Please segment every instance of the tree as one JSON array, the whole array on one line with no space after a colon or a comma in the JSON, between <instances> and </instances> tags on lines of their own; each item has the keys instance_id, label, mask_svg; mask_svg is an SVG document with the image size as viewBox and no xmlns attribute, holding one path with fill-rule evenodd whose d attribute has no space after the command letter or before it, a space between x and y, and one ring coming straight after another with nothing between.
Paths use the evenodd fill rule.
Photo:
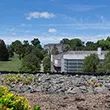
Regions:
<instances>
[{"instance_id":1,"label":"tree","mask_svg":"<svg viewBox=\"0 0 110 110\"><path fill-rule=\"evenodd\" d=\"M23 56L25 56L31 53L34 48L32 45L29 45L25 47L25 55Z\"/></svg>"},{"instance_id":2,"label":"tree","mask_svg":"<svg viewBox=\"0 0 110 110\"><path fill-rule=\"evenodd\" d=\"M110 52L109 52L105 55L104 62L103 64L99 66L98 71L103 72L110 72Z\"/></svg>"},{"instance_id":3,"label":"tree","mask_svg":"<svg viewBox=\"0 0 110 110\"><path fill-rule=\"evenodd\" d=\"M10 58L14 56L14 53L11 47L11 46L8 45L7 47L9 55Z\"/></svg>"},{"instance_id":4,"label":"tree","mask_svg":"<svg viewBox=\"0 0 110 110\"><path fill-rule=\"evenodd\" d=\"M85 50L96 50L97 48L97 44L93 42L89 41L86 43Z\"/></svg>"},{"instance_id":5,"label":"tree","mask_svg":"<svg viewBox=\"0 0 110 110\"><path fill-rule=\"evenodd\" d=\"M31 53L27 55L23 58L22 64L21 71L28 72L39 72L40 70L40 60L39 59L35 54Z\"/></svg>"},{"instance_id":6,"label":"tree","mask_svg":"<svg viewBox=\"0 0 110 110\"><path fill-rule=\"evenodd\" d=\"M43 60L44 72L50 72L51 66L51 60L49 55L47 56L45 56L45 58Z\"/></svg>"},{"instance_id":7,"label":"tree","mask_svg":"<svg viewBox=\"0 0 110 110\"><path fill-rule=\"evenodd\" d=\"M97 46L102 48L102 50L106 50L106 44L104 39L100 40L97 41Z\"/></svg>"},{"instance_id":8,"label":"tree","mask_svg":"<svg viewBox=\"0 0 110 110\"><path fill-rule=\"evenodd\" d=\"M20 59L23 57L24 53L24 49L22 44L21 41L17 40L13 42L12 42L11 46L13 50L16 54L18 54Z\"/></svg>"},{"instance_id":9,"label":"tree","mask_svg":"<svg viewBox=\"0 0 110 110\"><path fill-rule=\"evenodd\" d=\"M34 47L32 51L32 53L38 57L40 61L42 61L44 57L43 52L43 51L36 47Z\"/></svg>"},{"instance_id":10,"label":"tree","mask_svg":"<svg viewBox=\"0 0 110 110\"><path fill-rule=\"evenodd\" d=\"M66 38L63 39L59 42L62 44L69 44L70 40Z\"/></svg>"},{"instance_id":11,"label":"tree","mask_svg":"<svg viewBox=\"0 0 110 110\"><path fill-rule=\"evenodd\" d=\"M77 39L71 39L69 44L71 49L74 50L79 50L80 48L80 51L83 46L83 42L79 39L75 38Z\"/></svg>"},{"instance_id":12,"label":"tree","mask_svg":"<svg viewBox=\"0 0 110 110\"><path fill-rule=\"evenodd\" d=\"M99 56L95 54L91 54L91 55L85 57L83 65L83 71L86 72L96 72L97 68L98 65L100 61L98 57Z\"/></svg>"},{"instance_id":13,"label":"tree","mask_svg":"<svg viewBox=\"0 0 110 110\"><path fill-rule=\"evenodd\" d=\"M4 41L2 40L0 40L0 61L5 61L9 60L9 56L8 49L7 49Z\"/></svg>"},{"instance_id":14,"label":"tree","mask_svg":"<svg viewBox=\"0 0 110 110\"><path fill-rule=\"evenodd\" d=\"M32 46L36 46L40 44L40 42L38 38L35 38L30 42L34 45Z\"/></svg>"},{"instance_id":15,"label":"tree","mask_svg":"<svg viewBox=\"0 0 110 110\"><path fill-rule=\"evenodd\" d=\"M23 43L24 46L28 46L29 44L28 40L24 40Z\"/></svg>"},{"instance_id":16,"label":"tree","mask_svg":"<svg viewBox=\"0 0 110 110\"><path fill-rule=\"evenodd\" d=\"M58 47L57 49L56 45L54 45L51 53L54 55L55 55L59 54Z\"/></svg>"}]
</instances>

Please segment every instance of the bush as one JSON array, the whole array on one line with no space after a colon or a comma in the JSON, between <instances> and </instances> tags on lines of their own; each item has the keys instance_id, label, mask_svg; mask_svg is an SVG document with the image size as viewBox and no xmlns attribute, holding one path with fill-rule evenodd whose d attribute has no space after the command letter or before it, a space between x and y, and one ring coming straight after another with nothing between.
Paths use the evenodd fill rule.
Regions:
<instances>
[{"instance_id":1,"label":"bush","mask_svg":"<svg viewBox=\"0 0 110 110\"><path fill-rule=\"evenodd\" d=\"M41 110L39 106L37 105L36 104L33 108L33 110Z\"/></svg>"},{"instance_id":2,"label":"bush","mask_svg":"<svg viewBox=\"0 0 110 110\"><path fill-rule=\"evenodd\" d=\"M25 97L19 96L11 92L10 91L8 88L1 86L0 87L0 110L31 110L31 106L30 106L28 101ZM35 107L37 108L33 110L40 110L40 107L38 106Z\"/></svg>"},{"instance_id":3,"label":"bush","mask_svg":"<svg viewBox=\"0 0 110 110\"><path fill-rule=\"evenodd\" d=\"M14 84L21 82L24 84L22 85L27 85L32 83L33 81L34 83L35 78L31 75L27 74L26 76L22 74L7 74L9 75L5 75L2 79L2 83L8 85L9 85L13 83L16 83Z\"/></svg>"}]
</instances>

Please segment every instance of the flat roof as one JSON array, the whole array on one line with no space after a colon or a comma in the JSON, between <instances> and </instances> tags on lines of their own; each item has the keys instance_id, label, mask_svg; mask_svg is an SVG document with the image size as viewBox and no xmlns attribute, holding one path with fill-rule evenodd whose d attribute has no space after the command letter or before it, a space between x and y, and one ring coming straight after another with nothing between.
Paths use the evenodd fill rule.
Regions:
<instances>
[{"instance_id":1,"label":"flat roof","mask_svg":"<svg viewBox=\"0 0 110 110\"><path fill-rule=\"evenodd\" d=\"M83 59L87 56L91 54L65 54L67 55L63 55L63 59ZM100 55L98 55L99 59L102 59L103 61L104 57L104 54Z\"/></svg>"}]
</instances>

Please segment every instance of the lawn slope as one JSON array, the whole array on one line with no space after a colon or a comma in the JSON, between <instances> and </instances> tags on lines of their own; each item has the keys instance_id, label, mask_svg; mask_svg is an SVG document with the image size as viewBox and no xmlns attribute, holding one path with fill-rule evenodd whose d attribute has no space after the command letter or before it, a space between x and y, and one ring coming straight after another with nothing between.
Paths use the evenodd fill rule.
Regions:
<instances>
[{"instance_id":1,"label":"lawn slope","mask_svg":"<svg viewBox=\"0 0 110 110\"><path fill-rule=\"evenodd\" d=\"M10 61L0 61L0 71L15 71L19 72L20 66L21 68L21 59L20 61L17 55L16 55L12 58L10 58Z\"/></svg>"}]
</instances>

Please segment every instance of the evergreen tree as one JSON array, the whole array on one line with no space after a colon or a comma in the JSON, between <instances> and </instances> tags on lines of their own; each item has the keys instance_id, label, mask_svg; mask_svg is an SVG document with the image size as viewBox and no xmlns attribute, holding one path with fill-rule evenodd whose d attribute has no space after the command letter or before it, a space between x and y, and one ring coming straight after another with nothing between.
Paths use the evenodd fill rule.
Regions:
<instances>
[{"instance_id":1,"label":"evergreen tree","mask_svg":"<svg viewBox=\"0 0 110 110\"><path fill-rule=\"evenodd\" d=\"M4 41L2 40L0 40L0 61L5 61L9 60L9 54Z\"/></svg>"}]
</instances>

